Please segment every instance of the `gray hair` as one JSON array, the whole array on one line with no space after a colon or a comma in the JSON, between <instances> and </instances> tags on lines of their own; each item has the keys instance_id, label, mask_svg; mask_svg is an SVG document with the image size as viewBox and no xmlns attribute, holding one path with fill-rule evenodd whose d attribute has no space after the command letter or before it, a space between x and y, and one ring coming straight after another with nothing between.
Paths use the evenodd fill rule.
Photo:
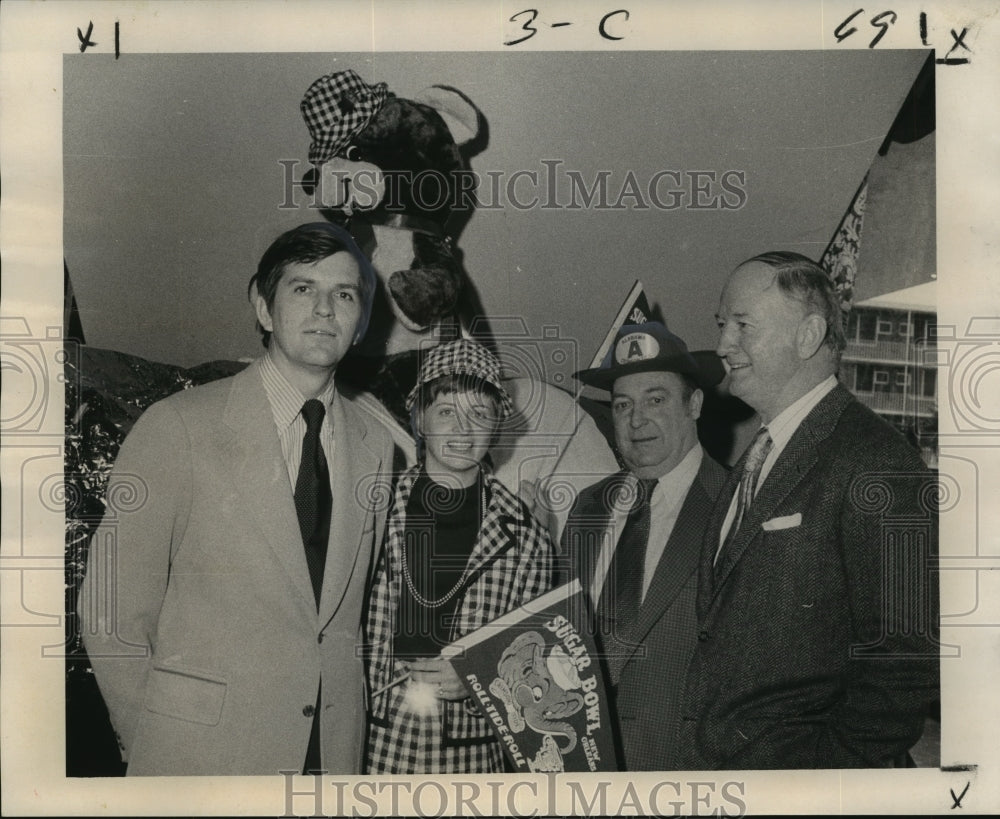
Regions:
<instances>
[{"instance_id":1,"label":"gray hair","mask_svg":"<svg viewBox=\"0 0 1000 819\"><path fill-rule=\"evenodd\" d=\"M789 251L773 251L756 256L743 263L760 262L772 268L775 272L774 281L782 292L802 303L808 311L820 315L826 322L826 334L824 343L831 349L837 361L846 345L846 338L844 328L844 316L839 296L829 275L817 264L803 255Z\"/></svg>"}]
</instances>

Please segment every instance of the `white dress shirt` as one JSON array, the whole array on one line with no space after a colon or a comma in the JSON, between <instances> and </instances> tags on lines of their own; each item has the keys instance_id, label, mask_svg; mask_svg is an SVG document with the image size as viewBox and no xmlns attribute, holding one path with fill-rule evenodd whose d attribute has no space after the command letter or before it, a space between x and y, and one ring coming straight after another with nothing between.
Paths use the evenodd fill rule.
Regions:
<instances>
[{"instance_id":1,"label":"white dress shirt","mask_svg":"<svg viewBox=\"0 0 1000 819\"><path fill-rule=\"evenodd\" d=\"M650 518L650 529L645 558L642 592L643 600L647 593L653 576L673 529L685 498L700 469L703 453L701 446L696 444L676 467L658 480L651 497ZM612 509L612 516L609 522L608 536L603 539L603 545L597 561L590 593L595 609L599 600L612 557L629 511L625 504L615 504ZM635 476L630 476L631 481L636 481Z\"/></svg>"},{"instance_id":2,"label":"white dress shirt","mask_svg":"<svg viewBox=\"0 0 1000 819\"><path fill-rule=\"evenodd\" d=\"M297 482L306 424L301 412L306 398L280 371L269 355L265 354L261 359L260 373L276 426L293 494ZM320 432L320 441L324 451L332 484L334 447L333 428L331 409L335 394L334 380L331 376L328 384L317 397L324 405L325 412Z\"/></svg>"}]
</instances>

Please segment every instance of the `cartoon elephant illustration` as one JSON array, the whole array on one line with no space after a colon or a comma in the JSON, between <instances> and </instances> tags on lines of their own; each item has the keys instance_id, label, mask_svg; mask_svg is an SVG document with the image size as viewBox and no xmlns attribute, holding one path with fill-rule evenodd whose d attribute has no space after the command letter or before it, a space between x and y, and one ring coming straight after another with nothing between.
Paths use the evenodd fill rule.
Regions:
<instances>
[{"instance_id":1,"label":"cartoon elephant illustration","mask_svg":"<svg viewBox=\"0 0 1000 819\"><path fill-rule=\"evenodd\" d=\"M566 737L566 745L558 747L562 754L570 753L577 744L576 728L563 720L582 709L584 703L582 695L574 691L566 691L553 680L546 663L544 638L538 632L532 631L518 636L504 652L498 664L498 669L506 696L501 695L509 711L519 714L530 728L539 733Z\"/></svg>"}]
</instances>

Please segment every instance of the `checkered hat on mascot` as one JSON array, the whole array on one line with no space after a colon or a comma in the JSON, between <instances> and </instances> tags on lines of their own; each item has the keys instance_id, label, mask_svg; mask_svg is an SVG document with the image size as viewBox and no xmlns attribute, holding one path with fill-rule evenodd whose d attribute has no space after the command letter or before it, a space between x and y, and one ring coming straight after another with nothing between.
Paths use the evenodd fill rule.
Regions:
<instances>
[{"instance_id":1,"label":"checkered hat on mascot","mask_svg":"<svg viewBox=\"0 0 1000 819\"><path fill-rule=\"evenodd\" d=\"M499 360L485 346L468 339L462 338L433 348L423 358L416 384L407 397L406 409L411 411L417 400L421 387L442 376L451 375L467 376L471 379L479 379L491 385L499 394L501 418L509 417L513 409L511 398L502 383L502 370Z\"/></svg>"},{"instance_id":2,"label":"checkered hat on mascot","mask_svg":"<svg viewBox=\"0 0 1000 819\"><path fill-rule=\"evenodd\" d=\"M701 387L710 387L720 383L725 371L715 353L691 353L682 339L672 333L661 322L651 321L643 324L626 324L620 328L610 349L599 367L580 371L573 375L585 384L605 390L611 390L616 379L634 373L665 371L691 375Z\"/></svg>"},{"instance_id":3,"label":"checkered hat on mascot","mask_svg":"<svg viewBox=\"0 0 1000 819\"><path fill-rule=\"evenodd\" d=\"M300 104L300 109L312 138L309 151L309 161L314 165L318 166L334 157L351 141L354 136L364 129L378 112L390 94L385 82L368 85L351 69L325 75L314 82L306 92Z\"/></svg>"}]
</instances>

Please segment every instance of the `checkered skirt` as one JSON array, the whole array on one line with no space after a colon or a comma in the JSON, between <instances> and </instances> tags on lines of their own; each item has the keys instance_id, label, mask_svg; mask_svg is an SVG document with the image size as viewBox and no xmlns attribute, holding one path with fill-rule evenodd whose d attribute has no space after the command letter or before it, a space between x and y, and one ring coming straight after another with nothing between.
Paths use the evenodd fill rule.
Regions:
<instances>
[{"instance_id":1,"label":"checkered skirt","mask_svg":"<svg viewBox=\"0 0 1000 819\"><path fill-rule=\"evenodd\" d=\"M421 774L502 772L504 757L488 723L469 698L456 702L436 699L429 713L415 711L405 701L407 684L399 684L369 701L366 772L373 774ZM487 509L464 575L464 584L450 636L453 641L536 597L551 588L553 549L548 536L520 500L483 468L488 496ZM403 557L406 505L420 468L414 466L399 478L388 523L386 544L377 566L365 630L367 647L367 678L370 691L376 691L407 670L407 663L391 656L392 635L401 592L400 566Z\"/></svg>"}]
</instances>

